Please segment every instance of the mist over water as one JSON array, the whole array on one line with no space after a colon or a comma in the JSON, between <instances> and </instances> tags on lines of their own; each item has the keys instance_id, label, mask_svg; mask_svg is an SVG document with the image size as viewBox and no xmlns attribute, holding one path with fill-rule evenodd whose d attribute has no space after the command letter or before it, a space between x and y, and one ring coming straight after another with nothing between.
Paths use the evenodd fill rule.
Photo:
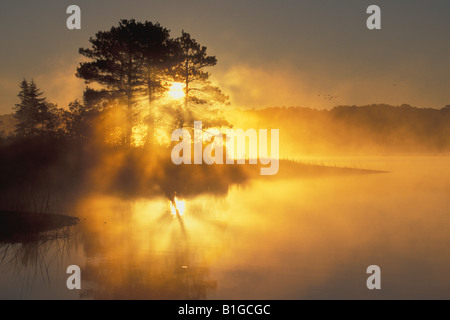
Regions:
<instances>
[{"instance_id":1,"label":"mist over water","mask_svg":"<svg viewBox=\"0 0 450 320\"><path fill-rule=\"evenodd\" d=\"M450 298L450 278L446 271L450 266L449 203L450 178L447 168L450 160L448 156L380 157L353 158L364 167L388 171L384 173L281 178L268 180L257 177L244 184L235 184L224 194L203 193L179 199L178 207L183 207L183 215L175 215L167 196L129 200L108 195L89 195L79 198L70 213L80 218L80 223L72 228L70 237L37 242L33 247L17 243L15 251L3 244L0 284L2 298L169 299L221 299L412 298ZM82 272L82 289L79 293L65 289L65 269L69 263L80 265ZM374 292L366 288L366 268L373 264L379 265L382 272L382 290ZM63 246L54 243L66 239Z\"/></svg>"}]
</instances>

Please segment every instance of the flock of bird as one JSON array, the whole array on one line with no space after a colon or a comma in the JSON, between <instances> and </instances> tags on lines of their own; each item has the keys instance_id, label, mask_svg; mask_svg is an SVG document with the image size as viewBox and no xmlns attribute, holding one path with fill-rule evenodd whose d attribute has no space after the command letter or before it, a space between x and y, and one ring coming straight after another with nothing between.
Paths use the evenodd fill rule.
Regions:
<instances>
[{"instance_id":1,"label":"flock of bird","mask_svg":"<svg viewBox=\"0 0 450 320\"><path fill-rule=\"evenodd\" d=\"M330 100L338 99L341 97L339 96L335 96L328 94L322 94L324 95L319 94L316 96L321 97L325 100L332 101ZM395 87L398 85L395 83L393 83L393 86Z\"/></svg>"},{"instance_id":2,"label":"flock of bird","mask_svg":"<svg viewBox=\"0 0 450 320\"><path fill-rule=\"evenodd\" d=\"M325 100L331 100L340 98L340 96L335 96L328 94L324 95L320 95L319 93L318 97L322 97Z\"/></svg>"}]
</instances>

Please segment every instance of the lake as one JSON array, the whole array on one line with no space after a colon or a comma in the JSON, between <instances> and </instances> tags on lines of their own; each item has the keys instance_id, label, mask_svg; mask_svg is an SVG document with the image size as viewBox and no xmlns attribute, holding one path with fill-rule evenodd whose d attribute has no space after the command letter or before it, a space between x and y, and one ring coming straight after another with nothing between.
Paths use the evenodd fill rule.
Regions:
<instances>
[{"instance_id":1,"label":"lake","mask_svg":"<svg viewBox=\"0 0 450 320\"><path fill-rule=\"evenodd\" d=\"M179 214L165 197L131 200L106 195L91 195L78 199L68 213L80 218L79 224L70 228L70 235L47 238L32 242L0 245L0 299L450 299L450 291L450 156L382 156L309 160L332 165L381 170L386 173L308 176L273 178L260 177L243 184L233 184L225 195L203 193L197 196L175 201ZM77 264L81 269L82 290L68 290L66 286L66 267ZM377 264L381 269L381 290L368 290L366 268Z\"/></svg>"}]
</instances>

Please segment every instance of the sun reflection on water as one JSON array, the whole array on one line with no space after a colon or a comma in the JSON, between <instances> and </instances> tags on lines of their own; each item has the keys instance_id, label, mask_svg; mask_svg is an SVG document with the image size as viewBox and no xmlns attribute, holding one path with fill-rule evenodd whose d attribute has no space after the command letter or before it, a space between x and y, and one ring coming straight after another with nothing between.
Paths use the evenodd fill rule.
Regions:
<instances>
[{"instance_id":1,"label":"sun reflection on water","mask_svg":"<svg viewBox=\"0 0 450 320\"><path fill-rule=\"evenodd\" d=\"M181 200L176 197L175 196L173 201L170 201L170 211L173 216L177 216L177 211L178 209L178 214L179 216L183 216L185 212L185 201L183 200Z\"/></svg>"}]
</instances>

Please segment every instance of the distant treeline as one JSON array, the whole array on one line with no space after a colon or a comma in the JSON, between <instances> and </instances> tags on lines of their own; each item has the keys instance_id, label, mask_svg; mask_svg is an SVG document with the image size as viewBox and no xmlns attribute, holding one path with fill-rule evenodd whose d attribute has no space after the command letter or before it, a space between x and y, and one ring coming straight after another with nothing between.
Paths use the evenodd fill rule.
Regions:
<instances>
[{"instance_id":1,"label":"distant treeline","mask_svg":"<svg viewBox=\"0 0 450 320\"><path fill-rule=\"evenodd\" d=\"M419 108L408 105L394 106L383 104L374 104L363 106L337 106L330 110L320 110L301 107L278 107L255 110L243 111L244 115L238 116L235 125L251 125L240 119L249 119L261 128L280 128L280 152L286 156L307 154L319 154L398 153L450 152L450 104L441 109Z\"/></svg>"},{"instance_id":2,"label":"distant treeline","mask_svg":"<svg viewBox=\"0 0 450 320\"><path fill-rule=\"evenodd\" d=\"M262 109L240 110L232 110L228 112L230 122L237 128L265 128L280 129L280 151L282 155L287 157L305 154L330 154L343 153L347 154L370 153L409 153L450 152L450 104L440 109L424 108L419 108L408 105L394 106L383 104L374 104L363 106L337 106L330 110L320 110L302 107L275 107ZM0 116L0 133L0 141L9 136L9 141L14 140L13 128L17 122L12 114ZM86 127L91 120L84 117L78 117L72 128L73 132L65 137L70 137L82 127L85 134ZM96 135L92 132L94 141ZM65 119L69 113L65 112ZM72 113L77 114L73 109Z\"/></svg>"}]
</instances>

